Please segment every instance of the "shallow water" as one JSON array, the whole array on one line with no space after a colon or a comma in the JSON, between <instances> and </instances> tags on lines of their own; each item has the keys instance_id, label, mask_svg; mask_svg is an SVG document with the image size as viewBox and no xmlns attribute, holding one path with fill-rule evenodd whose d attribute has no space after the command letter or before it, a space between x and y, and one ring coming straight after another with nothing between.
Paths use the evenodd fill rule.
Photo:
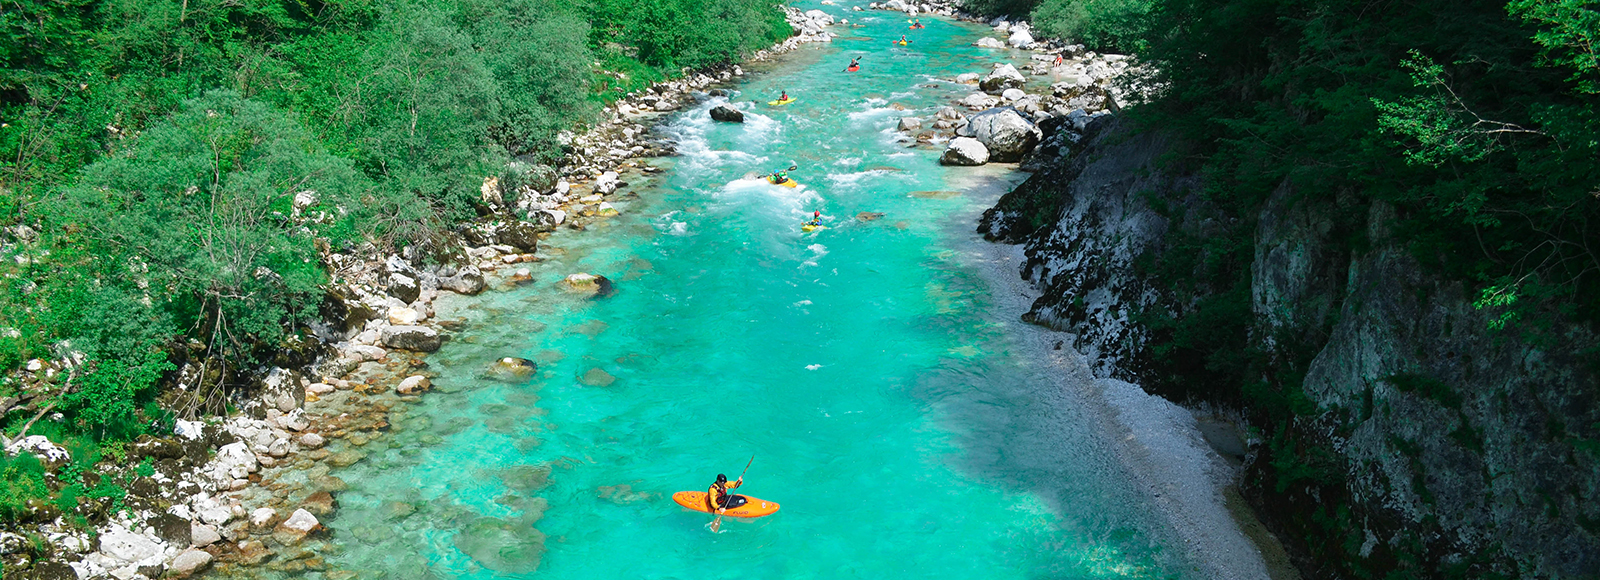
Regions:
<instances>
[{"instance_id":1,"label":"shallow water","mask_svg":"<svg viewBox=\"0 0 1600 580\"><path fill-rule=\"evenodd\" d=\"M1189 568L1141 494L1132 489L1092 416L1017 339L1018 326L974 251L973 218L995 195L970 190L972 174L1015 181L1001 170L938 167L939 147L910 147L892 130L901 115L930 119L938 108L972 89L938 80L987 69L1006 53L968 46L983 28L926 18L927 30L907 31L903 16L807 5L865 24L829 46L805 48L740 84L747 123L713 124L701 104L661 128L678 139L682 157L657 161L667 172L626 189L639 195L615 204L625 213L582 234L561 234L549 240L530 286L440 305L440 319L463 318L470 325L433 358L437 390L397 416L392 434L363 448L367 459L332 473L350 483L329 526L339 550L326 563L371 578L1119 578L1184 577ZM707 531L708 516L682 509L669 499L676 490L704 490L719 471L733 478L754 454L742 493L783 504L771 518L725 521L720 534ZM615 279L617 295L592 302L564 295L554 282L579 270ZM539 361L537 377L523 385L491 381L479 376L490 361L507 355ZM802 189L780 188L743 177L792 164ZM807 234L798 227L816 209L830 229ZM764 105L785 89L799 101L781 109ZM840 73L851 55L864 55L861 73ZM905 49L888 44L905 32L915 42ZM857 212L883 212L881 220L857 221Z\"/></svg>"}]
</instances>

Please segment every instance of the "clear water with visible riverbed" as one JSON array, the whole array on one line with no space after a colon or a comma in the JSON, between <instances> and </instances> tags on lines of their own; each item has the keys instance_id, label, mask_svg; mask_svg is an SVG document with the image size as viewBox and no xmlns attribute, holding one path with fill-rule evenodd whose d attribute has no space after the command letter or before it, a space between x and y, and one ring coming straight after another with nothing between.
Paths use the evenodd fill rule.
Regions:
<instances>
[{"instance_id":1,"label":"clear water with visible riverbed","mask_svg":"<svg viewBox=\"0 0 1600 580\"><path fill-rule=\"evenodd\" d=\"M1127 479L1092 417L1017 340L1016 311L1003 309L971 233L977 213L995 198L974 180L1016 180L999 168L943 168L936 163L941 147L913 147L893 130L901 115L925 119L972 88L940 80L987 69L1009 53L969 46L986 28L935 19L913 32L898 14L806 5L866 26L833 28L843 36L830 46L809 46L745 78L733 100L749 104L745 124L713 123L704 102L661 128L678 140L682 156L653 162L667 171L626 187L621 217L549 239L530 286L443 304L437 316L467 320L469 326L430 359L437 390L396 416L392 434L365 446L366 460L333 473L349 483L329 524L339 549L326 563L368 578L911 578L1165 578L1189 576L1183 554ZM678 507L669 497L677 490L704 490L718 472L736 476L754 454L742 493L783 504L771 518L726 521L719 535L705 529L710 517ZM562 293L555 281L580 270L614 279L618 293L604 300L581 300ZM542 366L527 384L494 383L479 374L501 356L526 356ZM802 188L778 188L744 176L791 165ZM802 234L799 225L819 210L830 229ZM593 368L615 377L607 386L580 383ZM784 89L799 101L781 108L764 105ZM840 72L854 55L863 55L860 73ZM882 212L881 220L859 221L858 212ZM913 44L891 46L904 33Z\"/></svg>"}]
</instances>

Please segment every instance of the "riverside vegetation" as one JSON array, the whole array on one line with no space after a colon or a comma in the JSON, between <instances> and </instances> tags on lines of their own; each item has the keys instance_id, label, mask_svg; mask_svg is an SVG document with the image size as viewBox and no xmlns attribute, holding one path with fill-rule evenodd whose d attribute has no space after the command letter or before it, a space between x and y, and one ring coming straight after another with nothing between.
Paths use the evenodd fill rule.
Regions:
<instances>
[{"instance_id":1,"label":"riverside vegetation","mask_svg":"<svg viewBox=\"0 0 1600 580\"><path fill-rule=\"evenodd\" d=\"M1159 72L1157 98L1120 127L1094 126L1034 180L1006 198L984 224L997 239L1030 243L1028 275L1047 291L1029 317L1055 326L1125 328L1127 335L1080 336L1080 344L1114 362L1113 371L1170 397L1243 406L1263 432L1247 484L1256 503L1282 509L1272 523L1316 577L1580 575L1594 568L1580 547L1594 544L1593 479L1559 477L1600 460L1600 417L1595 417L1596 211L1595 10L1584 1L1349 6L1328 2L1145 0L974 2L965 8L989 14L1032 15L1037 29L1105 51L1136 51ZM328 274L318 252L446 249L453 225L494 209L480 194L481 176L500 174L504 183L554 180L541 168L564 154L559 130L586 120L606 101L685 67L723 61L790 34L782 16L755 2L537 3L22 3L5 13L0 173L9 215L1 362L30 372L0 388L8 438L24 429L67 443L72 461L50 473L28 452L5 460L0 515L19 517L49 498L64 511L90 504L116 509L120 480L93 473L102 456L120 462L139 433L170 431L174 416L221 412L258 366L302 357ZM1085 276L1055 271L1080 194L1069 183L1094 162L1127 153L1144 155L1123 195L1163 224L1146 245L1109 251L1095 282L1121 292L1109 302L1086 302ZM1335 348L1360 341L1371 312L1446 328L1447 348L1418 332L1368 351ZM189 391L160 387L178 363L214 364ZM1410 302L1396 306L1350 290L1404 279ZM1516 539L1508 523L1480 514L1497 500L1539 533ZM1546 354L1512 389L1477 389ZM1532 451L1549 462L1508 464L1502 457ZM1580 553L1550 556L1529 542L1572 547ZM1105 305L1125 316L1111 323L1095 318ZM1076 239L1117 238L1114 226ZM1375 368L1341 377L1329 368Z\"/></svg>"},{"instance_id":2,"label":"riverside vegetation","mask_svg":"<svg viewBox=\"0 0 1600 580\"><path fill-rule=\"evenodd\" d=\"M1021 273L1045 291L1028 318L1073 332L1102 373L1128 378L1170 398L1242 408L1261 438L1242 486L1296 553L1301 570L1317 577L1591 577L1600 572L1600 514L1591 500L1600 485L1600 342L1595 337L1600 318L1600 63L1594 50L1600 9L1582 0L1376 3L1184 0L977 0L973 6L992 15L1031 15L1037 28L1106 49L1134 50L1158 72L1159 97L1002 200L981 226L992 239L1026 244L1029 261Z\"/></svg>"},{"instance_id":3,"label":"riverside vegetation","mask_svg":"<svg viewBox=\"0 0 1600 580\"><path fill-rule=\"evenodd\" d=\"M0 519L25 518L49 505L73 517L116 509L127 480L95 474L101 460L123 462L136 436L171 434L175 420L225 412L235 391L251 389L264 366L311 362L311 333L330 273L318 256L331 250L381 256L408 247L424 256L449 252L456 225L499 208L479 192L485 175L499 175L510 191L520 182L555 182L553 164L570 151L558 134L592 121L603 105L689 68L729 62L792 34L783 12L753 0L616 2L498 1L128 2L23 2L6 5L0 20L0 205L6 230L0 290L0 369L25 369L0 383L0 416L8 443L24 431L61 443L71 451L69 464L50 471L30 452L0 458ZM204 370L181 390L173 371L186 363Z\"/></svg>"}]
</instances>

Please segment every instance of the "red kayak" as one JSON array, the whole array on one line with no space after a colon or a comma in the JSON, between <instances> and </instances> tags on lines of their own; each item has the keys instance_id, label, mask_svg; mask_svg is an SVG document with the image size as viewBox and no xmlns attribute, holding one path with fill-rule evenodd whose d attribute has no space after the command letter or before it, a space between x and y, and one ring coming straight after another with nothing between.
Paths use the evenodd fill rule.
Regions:
<instances>
[{"instance_id":1,"label":"red kayak","mask_svg":"<svg viewBox=\"0 0 1600 580\"><path fill-rule=\"evenodd\" d=\"M848 72L856 72L861 68L858 66L850 66L845 70Z\"/></svg>"}]
</instances>

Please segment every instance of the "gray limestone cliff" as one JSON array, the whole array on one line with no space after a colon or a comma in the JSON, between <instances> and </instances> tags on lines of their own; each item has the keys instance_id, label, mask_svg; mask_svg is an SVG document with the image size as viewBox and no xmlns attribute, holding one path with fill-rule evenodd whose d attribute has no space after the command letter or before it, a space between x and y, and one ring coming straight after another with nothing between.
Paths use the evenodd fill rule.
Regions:
<instances>
[{"instance_id":1,"label":"gray limestone cliff","mask_svg":"<svg viewBox=\"0 0 1600 580\"><path fill-rule=\"evenodd\" d=\"M1043 292L1025 319L1068 332L1099 374L1136 382L1161 395L1242 406L1266 436L1253 451L1240 487L1290 546L1303 573L1320 578L1400 572L1420 577L1600 578L1600 361L1593 325L1550 316L1548 327L1491 329L1492 314L1475 308L1472 286L1433 271L1418 260L1397 227L1400 210L1351 192L1336 199L1311 199L1286 182L1259 204L1218 207L1201 194L1202 180L1181 164L1183 144L1173 137L1104 122L1072 154L1046 166L985 214L978 227L992 241L1024 244L1027 260L1019 274Z\"/></svg>"}]
</instances>

